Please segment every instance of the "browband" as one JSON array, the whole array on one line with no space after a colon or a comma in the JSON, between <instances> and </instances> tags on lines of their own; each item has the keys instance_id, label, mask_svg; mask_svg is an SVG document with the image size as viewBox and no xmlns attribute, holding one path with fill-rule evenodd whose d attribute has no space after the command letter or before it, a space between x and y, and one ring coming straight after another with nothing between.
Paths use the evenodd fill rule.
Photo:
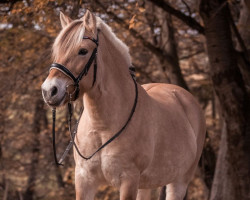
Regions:
<instances>
[{"instance_id":1,"label":"browband","mask_svg":"<svg viewBox=\"0 0 250 200\"><path fill-rule=\"evenodd\" d=\"M88 39L92 41L98 46L99 45L98 40L98 36L97 34L97 39L92 38L87 36L83 36L83 39Z\"/></svg>"}]
</instances>

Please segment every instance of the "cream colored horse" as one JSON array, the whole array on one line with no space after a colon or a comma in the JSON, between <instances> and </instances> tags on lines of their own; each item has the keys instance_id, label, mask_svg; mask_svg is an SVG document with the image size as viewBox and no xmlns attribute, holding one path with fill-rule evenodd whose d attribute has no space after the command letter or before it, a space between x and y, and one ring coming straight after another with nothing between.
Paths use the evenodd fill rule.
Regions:
<instances>
[{"instance_id":1,"label":"cream colored horse","mask_svg":"<svg viewBox=\"0 0 250 200\"><path fill-rule=\"evenodd\" d=\"M194 173L202 151L205 132L205 122L202 110L192 95L180 87L168 84L155 83L138 86L138 101L136 109L131 121L121 135L89 160L85 161L74 150L75 166L75 184L77 200L93 200L98 187L105 183L120 189L120 200L145 200L150 199L150 189L167 185L167 200L180 200L184 198L188 184ZM135 87L128 68L132 64L127 46L117 38L108 26L99 18L94 16L91 12L87 11L83 18L74 21L61 13L60 18L63 29L56 39L53 48L53 57L56 62L68 67L74 75L78 75L83 69L96 45L90 40L83 40L83 35L95 38L99 35L99 42L97 58L97 72L96 81L93 87L93 65L87 74L80 82L80 95L78 100L83 102L85 108L80 121L76 138L76 142L82 154L88 156L109 139L124 125L131 111L135 96ZM67 85L72 84L72 80L57 69L52 69L42 86L44 101L51 106L61 106L67 103L69 99L66 90ZM84 49L85 55L78 55L79 49Z\"/></svg>"}]
</instances>

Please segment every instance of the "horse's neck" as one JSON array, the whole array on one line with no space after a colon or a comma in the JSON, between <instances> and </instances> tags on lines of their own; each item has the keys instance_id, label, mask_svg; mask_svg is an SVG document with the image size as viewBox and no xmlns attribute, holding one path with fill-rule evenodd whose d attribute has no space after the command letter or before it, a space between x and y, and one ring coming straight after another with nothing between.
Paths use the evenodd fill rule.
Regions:
<instances>
[{"instance_id":1,"label":"horse's neck","mask_svg":"<svg viewBox=\"0 0 250 200\"><path fill-rule=\"evenodd\" d=\"M128 64L119 51L118 52L112 44L107 44L104 37L100 34L100 45L98 51L97 69L98 73L97 74L98 84L91 90L84 95L84 104L85 110L91 122L92 123L101 127L116 129L126 122L133 104L134 98L134 85L128 69Z\"/></svg>"}]
</instances>

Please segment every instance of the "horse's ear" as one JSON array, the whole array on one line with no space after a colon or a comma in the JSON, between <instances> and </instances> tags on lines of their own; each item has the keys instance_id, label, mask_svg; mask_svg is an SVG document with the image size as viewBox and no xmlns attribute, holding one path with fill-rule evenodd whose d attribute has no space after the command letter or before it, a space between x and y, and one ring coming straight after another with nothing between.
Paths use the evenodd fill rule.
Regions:
<instances>
[{"instance_id":1,"label":"horse's ear","mask_svg":"<svg viewBox=\"0 0 250 200\"><path fill-rule=\"evenodd\" d=\"M83 17L80 19L82 19L87 30L95 34L96 32L96 17L88 10L87 10Z\"/></svg>"},{"instance_id":2,"label":"horse's ear","mask_svg":"<svg viewBox=\"0 0 250 200\"><path fill-rule=\"evenodd\" d=\"M63 14L64 13L60 11L60 19L62 28L63 28L69 24L71 21L72 23L72 19L69 17Z\"/></svg>"}]
</instances>

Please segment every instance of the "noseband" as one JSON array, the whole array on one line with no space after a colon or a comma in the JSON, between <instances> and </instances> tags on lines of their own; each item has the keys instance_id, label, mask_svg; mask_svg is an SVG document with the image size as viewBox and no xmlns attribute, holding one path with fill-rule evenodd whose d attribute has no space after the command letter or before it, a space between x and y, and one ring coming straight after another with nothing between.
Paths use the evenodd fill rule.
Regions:
<instances>
[{"instance_id":1,"label":"noseband","mask_svg":"<svg viewBox=\"0 0 250 200\"><path fill-rule=\"evenodd\" d=\"M85 76L86 76L94 60L94 72L92 86L95 84L96 79L97 63L96 59L98 43L98 33L97 35L97 39L92 38L87 36L84 36L83 39L88 39L92 41L96 44L96 48L93 51L87 63L79 75L76 78L73 74L68 68L61 64L57 63L52 63L49 71L52 71L50 70L54 69L58 70L68 77L73 80L75 89L73 92L74 93L69 93L69 97L70 101L73 101L77 99L79 94L80 89L79 87L79 83L84 75ZM74 94L74 98L73 96Z\"/></svg>"}]
</instances>

